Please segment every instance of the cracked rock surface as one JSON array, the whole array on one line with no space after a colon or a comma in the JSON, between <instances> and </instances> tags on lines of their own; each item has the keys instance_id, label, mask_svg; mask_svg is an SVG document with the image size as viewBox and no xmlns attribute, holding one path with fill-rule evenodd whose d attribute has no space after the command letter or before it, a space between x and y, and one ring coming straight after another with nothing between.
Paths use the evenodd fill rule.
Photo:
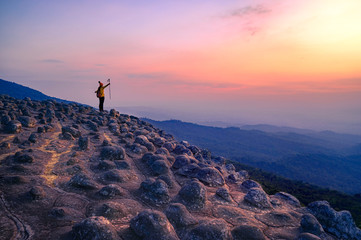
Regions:
<instances>
[{"instance_id":1,"label":"cracked rock surface","mask_svg":"<svg viewBox=\"0 0 361 240\"><path fill-rule=\"evenodd\" d=\"M325 202L316 202L303 208L296 198L286 193L270 195L264 192L261 185L250 179L246 171L236 172L233 165L225 163L225 159L219 156L213 156L211 152L184 141L178 142L172 136L133 116L121 114L114 110L100 113L93 108L73 103L68 104L52 101L33 101L28 98L22 100L0 95L0 239L85 239L89 240L102 239L144 240L158 239L214 240L259 239L361 239L361 234L347 211L336 212Z\"/></svg>"}]
</instances>

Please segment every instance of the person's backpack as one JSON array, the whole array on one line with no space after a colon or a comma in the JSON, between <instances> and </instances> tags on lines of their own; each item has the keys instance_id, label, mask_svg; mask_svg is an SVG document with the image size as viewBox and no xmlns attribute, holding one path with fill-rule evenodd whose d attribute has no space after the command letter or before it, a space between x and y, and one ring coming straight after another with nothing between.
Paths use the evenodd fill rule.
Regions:
<instances>
[{"instance_id":1,"label":"person's backpack","mask_svg":"<svg viewBox=\"0 0 361 240\"><path fill-rule=\"evenodd\" d=\"M101 96L100 86L96 92L97 97L100 98Z\"/></svg>"}]
</instances>

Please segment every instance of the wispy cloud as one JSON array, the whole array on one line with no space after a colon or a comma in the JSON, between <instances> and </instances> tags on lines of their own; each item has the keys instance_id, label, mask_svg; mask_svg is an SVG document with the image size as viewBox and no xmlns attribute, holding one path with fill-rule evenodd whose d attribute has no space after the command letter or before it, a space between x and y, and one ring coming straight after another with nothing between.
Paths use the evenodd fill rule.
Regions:
<instances>
[{"instance_id":1,"label":"wispy cloud","mask_svg":"<svg viewBox=\"0 0 361 240\"><path fill-rule=\"evenodd\" d=\"M245 86L241 84L229 83L209 82L200 81L182 80L161 80L157 81L158 84L171 86L194 87L206 88L221 89L228 89L233 88L231 89L236 89L244 87Z\"/></svg>"},{"instance_id":2,"label":"wispy cloud","mask_svg":"<svg viewBox=\"0 0 361 240\"><path fill-rule=\"evenodd\" d=\"M259 94L282 95L307 94L311 93L320 94L346 93L356 93L361 92L361 78L355 78L353 79L345 79L331 80L322 82L318 81L307 81L285 82L272 85L254 86L248 86L247 91L250 92Z\"/></svg>"},{"instance_id":3,"label":"wispy cloud","mask_svg":"<svg viewBox=\"0 0 361 240\"><path fill-rule=\"evenodd\" d=\"M194 80L188 79L184 79L180 76L175 76L171 74L167 73L133 73L125 75L134 82L135 81L142 84L150 84L154 86L160 86L184 88L212 89L240 89L245 87L241 84L222 82L214 82Z\"/></svg>"},{"instance_id":4,"label":"wispy cloud","mask_svg":"<svg viewBox=\"0 0 361 240\"><path fill-rule=\"evenodd\" d=\"M242 7L229 10L220 17L225 20L231 21L233 26L235 26L239 29L240 28L246 33L250 35L254 35L262 30L267 19L265 18L269 17L272 11L269 7L260 4L258 5L249 5Z\"/></svg>"},{"instance_id":5,"label":"wispy cloud","mask_svg":"<svg viewBox=\"0 0 361 240\"><path fill-rule=\"evenodd\" d=\"M262 5L250 5L237 9L233 10L226 15L226 16L231 17L243 17L251 15L262 15L267 14L271 12L271 10Z\"/></svg>"},{"instance_id":6,"label":"wispy cloud","mask_svg":"<svg viewBox=\"0 0 361 240\"><path fill-rule=\"evenodd\" d=\"M99 67L103 67L107 65L105 64L95 64L95 66Z\"/></svg>"},{"instance_id":7,"label":"wispy cloud","mask_svg":"<svg viewBox=\"0 0 361 240\"><path fill-rule=\"evenodd\" d=\"M52 64L56 63L54 64L64 63L64 61L57 59L43 59L39 62L48 63L54 63Z\"/></svg>"},{"instance_id":8,"label":"wispy cloud","mask_svg":"<svg viewBox=\"0 0 361 240\"><path fill-rule=\"evenodd\" d=\"M126 75L128 76L127 77L131 79L158 79L163 78L169 74L163 73L131 73Z\"/></svg>"}]
</instances>

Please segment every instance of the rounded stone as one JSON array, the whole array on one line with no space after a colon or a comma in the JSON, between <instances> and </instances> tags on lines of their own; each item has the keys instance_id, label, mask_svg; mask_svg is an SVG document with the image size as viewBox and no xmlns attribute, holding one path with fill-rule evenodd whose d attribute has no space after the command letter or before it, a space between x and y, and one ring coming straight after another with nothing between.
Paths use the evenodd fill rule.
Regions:
<instances>
[{"instance_id":1,"label":"rounded stone","mask_svg":"<svg viewBox=\"0 0 361 240\"><path fill-rule=\"evenodd\" d=\"M225 183L224 179L220 172L218 170L213 167L204 167L206 168L201 168L198 172L196 176L200 181L209 186L223 186Z\"/></svg>"},{"instance_id":2,"label":"rounded stone","mask_svg":"<svg viewBox=\"0 0 361 240\"><path fill-rule=\"evenodd\" d=\"M162 180L160 179L155 180L151 179L147 179L141 183L140 189L139 189L142 199L157 206L168 203L170 201L170 197L168 189L168 185Z\"/></svg>"},{"instance_id":3,"label":"rounded stone","mask_svg":"<svg viewBox=\"0 0 361 240\"><path fill-rule=\"evenodd\" d=\"M177 169L178 169L189 164L190 162L189 156L185 155L180 155L175 158L175 162L173 163L172 168Z\"/></svg>"},{"instance_id":4,"label":"rounded stone","mask_svg":"<svg viewBox=\"0 0 361 240\"><path fill-rule=\"evenodd\" d=\"M35 133L33 133L29 136L28 141L29 141L33 143L36 143L38 139L38 135Z\"/></svg>"},{"instance_id":5,"label":"rounded stone","mask_svg":"<svg viewBox=\"0 0 361 240\"><path fill-rule=\"evenodd\" d=\"M266 240L266 238L263 233L258 227L249 225L241 225L239 226L234 228L232 231L233 240Z\"/></svg>"},{"instance_id":6,"label":"rounded stone","mask_svg":"<svg viewBox=\"0 0 361 240\"><path fill-rule=\"evenodd\" d=\"M246 189L257 188L258 188L262 189L261 185L259 183L252 180L247 180L243 182L242 182L241 186Z\"/></svg>"},{"instance_id":7,"label":"rounded stone","mask_svg":"<svg viewBox=\"0 0 361 240\"><path fill-rule=\"evenodd\" d=\"M169 172L169 167L165 161L163 160L157 160L150 165L150 167L152 171L155 175L160 175L165 174Z\"/></svg>"},{"instance_id":8,"label":"rounded stone","mask_svg":"<svg viewBox=\"0 0 361 240\"><path fill-rule=\"evenodd\" d=\"M101 159L114 160L122 160L124 159L126 155L125 150L121 147L110 146L106 146L102 148L100 156L101 156Z\"/></svg>"},{"instance_id":9,"label":"rounded stone","mask_svg":"<svg viewBox=\"0 0 361 240\"><path fill-rule=\"evenodd\" d=\"M248 193L244 196L244 201L252 205L261 209L265 209L272 208L269 198L265 192L261 189L257 188L251 188Z\"/></svg>"},{"instance_id":10,"label":"rounded stone","mask_svg":"<svg viewBox=\"0 0 361 240\"><path fill-rule=\"evenodd\" d=\"M75 128L73 127L69 127L69 126L67 127L62 127L62 134L64 135L66 132L71 134L74 138L77 138L81 136L81 132Z\"/></svg>"},{"instance_id":11,"label":"rounded stone","mask_svg":"<svg viewBox=\"0 0 361 240\"><path fill-rule=\"evenodd\" d=\"M172 226L169 222L165 215L161 212L154 210L145 210L132 219L130 223L131 228L137 236L144 240L179 240L179 239Z\"/></svg>"},{"instance_id":12,"label":"rounded stone","mask_svg":"<svg viewBox=\"0 0 361 240\"><path fill-rule=\"evenodd\" d=\"M110 184L106 186L99 190L98 194L104 198L113 198L119 196L123 196L124 194L124 193L123 189L118 186L114 184Z\"/></svg>"},{"instance_id":13,"label":"rounded stone","mask_svg":"<svg viewBox=\"0 0 361 240\"><path fill-rule=\"evenodd\" d=\"M275 197L279 198L284 201L285 201L289 204L296 207L301 207L300 201L295 197L292 195L288 193L282 192L280 192L275 194Z\"/></svg>"},{"instance_id":14,"label":"rounded stone","mask_svg":"<svg viewBox=\"0 0 361 240\"><path fill-rule=\"evenodd\" d=\"M175 204L170 204L165 213L167 217L174 227L179 228L186 227L188 226L197 224L198 222L188 211L186 207L182 204L178 203L173 203Z\"/></svg>"},{"instance_id":15,"label":"rounded stone","mask_svg":"<svg viewBox=\"0 0 361 240\"><path fill-rule=\"evenodd\" d=\"M216 195L222 199L227 202L232 202L232 198L227 188L221 187L223 188L218 188L216 192Z\"/></svg>"},{"instance_id":16,"label":"rounded stone","mask_svg":"<svg viewBox=\"0 0 361 240\"><path fill-rule=\"evenodd\" d=\"M87 150L89 147L89 139L88 137L84 137L80 136L78 141L79 149L82 150Z\"/></svg>"},{"instance_id":17,"label":"rounded stone","mask_svg":"<svg viewBox=\"0 0 361 240\"><path fill-rule=\"evenodd\" d=\"M36 120L34 118L27 116L22 116L17 119L21 122L22 126L31 128L35 127L36 124Z\"/></svg>"},{"instance_id":18,"label":"rounded stone","mask_svg":"<svg viewBox=\"0 0 361 240\"><path fill-rule=\"evenodd\" d=\"M88 177L84 174L80 173L75 175L69 180L68 184L72 186L78 188L89 190L96 189L97 187L97 185Z\"/></svg>"},{"instance_id":19,"label":"rounded stone","mask_svg":"<svg viewBox=\"0 0 361 240\"><path fill-rule=\"evenodd\" d=\"M187 240L231 240L232 238L228 227L226 222L222 219L219 219L215 220L211 220L200 224L189 232Z\"/></svg>"},{"instance_id":20,"label":"rounded stone","mask_svg":"<svg viewBox=\"0 0 361 240\"><path fill-rule=\"evenodd\" d=\"M33 158L32 156L27 153L17 152L14 157L14 160L19 163L32 163L34 159Z\"/></svg>"},{"instance_id":21,"label":"rounded stone","mask_svg":"<svg viewBox=\"0 0 361 240\"><path fill-rule=\"evenodd\" d=\"M10 121L5 127L5 131L8 133L18 133L20 132L22 128L22 124L18 121L16 120L12 120L14 121Z\"/></svg>"},{"instance_id":22,"label":"rounded stone","mask_svg":"<svg viewBox=\"0 0 361 240\"><path fill-rule=\"evenodd\" d=\"M103 160L101 161L100 161L98 165L95 167L99 170L109 170L117 168L116 167L116 163L115 165L114 161Z\"/></svg>"},{"instance_id":23,"label":"rounded stone","mask_svg":"<svg viewBox=\"0 0 361 240\"><path fill-rule=\"evenodd\" d=\"M321 225L317 220L312 214L306 214L302 216L301 222L301 226L302 232L305 232L313 234L319 236L323 231L323 229Z\"/></svg>"},{"instance_id":24,"label":"rounded stone","mask_svg":"<svg viewBox=\"0 0 361 240\"><path fill-rule=\"evenodd\" d=\"M205 207L206 199L206 195L207 191L204 185L197 180L191 180L191 181L184 185L181 189L178 194L181 202L189 209L194 210L201 209Z\"/></svg>"},{"instance_id":25,"label":"rounded stone","mask_svg":"<svg viewBox=\"0 0 361 240\"><path fill-rule=\"evenodd\" d=\"M86 219L72 227L72 239L75 240L85 240L83 239L92 240L120 240L120 238L117 233L115 228L113 226L106 218L102 217L98 217L94 216Z\"/></svg>"}]
</instances>

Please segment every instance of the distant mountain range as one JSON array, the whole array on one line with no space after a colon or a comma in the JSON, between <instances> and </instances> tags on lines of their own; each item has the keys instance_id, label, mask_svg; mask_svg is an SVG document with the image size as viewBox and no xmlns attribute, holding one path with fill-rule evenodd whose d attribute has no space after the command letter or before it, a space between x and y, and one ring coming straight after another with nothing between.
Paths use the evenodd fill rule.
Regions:
<instances>
[{"instance_id":1,"label":"distant mountain range","mask_svg":"<svg viewBox=\"0 0 361 240\"><path fill-rule=\"evenodd\" d=\"M31 98L33 100L38 100L40 101L52 99L61 102L68 103L72 103L72 101L68 101L66 100L48 96L39 91L33 89L28 87L23 86L19 84L1 79L0 80L0 95L3 94L19 99L23 99L27 97Z\"/></svg>"},{"instance_id":2,"label":"distant mountain range","mask_svg":"<svg viewBox=\"0 0 361 240\"><path fill-rule=\"evenodd\" d=\"M179 140L187 140L192 144L198 145L204 148L211 149L215 154L224 156L233 160L256 167L293 179L303 181L349 193L361 193L361 135L340 134L329 131L317 132L309 130L299 131L304 133L287 132L285 128L281 128L282 131L276 131L278 127L266 127L269 131L251 130L245 130L235 127L224 128L204 126L175 120L163 121L156 121L149 119L144 119L155 126L172 134Z\"/></svg>"}]
</instances>

